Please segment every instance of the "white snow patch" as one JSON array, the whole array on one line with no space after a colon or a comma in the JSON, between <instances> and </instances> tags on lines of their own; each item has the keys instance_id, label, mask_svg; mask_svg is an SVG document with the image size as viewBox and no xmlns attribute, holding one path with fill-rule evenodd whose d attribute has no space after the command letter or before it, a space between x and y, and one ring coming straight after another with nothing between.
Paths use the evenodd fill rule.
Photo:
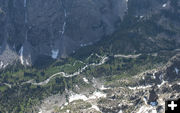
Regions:
<instances>
[{"instance_id":1,"label":"white snow patch","mask_svg":"<svg viewBox=\"0 0 180 113\"><path fill-rule=\"evenodd\" d=\"M162 5L162 7L166 7L168 5L166 3Z\"/></svg>"},{"instance_id":2,"label":"white snow patch","mask_svg":"<svg viewBox=\"0 0 180 113\"><path fill-rule=\"evenodd\" d=\"M140 19L141 19L145 16L143 16L141 14Z\"/></svg>"},{"instance_id":3,"label":"white snow patch","mask_svg":"<svg viewBox=\"0 0 180 113\"><path fill-rule=\"evenodd\" d=\"M26 58L26 65L30 65L30 64Z\"/></svg>"},{"instance_id":4,"label":"white snow patch","mask_svg":"<svg viewBox=\"0 0 180 113\"><path fill-rule=\"evenodd\" d=\"M155 75L151 76L154 78L152 79L156 79L156 76Z\"/></svg>"},{"instance_id":5,"label":"white snow patch","mask_svg":"<svg viewBox=\"0 0 180 113\"><path fill-rule=\"evenodd\" d=\"M22 46L19 52L20 56L20 60L22 65L24 65L23 54L23 46Z\"/></svg>"},{"instance_id":6,"label":"white snow patch","mask_svg":"<svg viewBox=\"0 0 180 113\"><path fill-rule=\"evenodd\" d=\"M84 78L83 77L84 83L85 81L88 85L89 83L88 79Z\"/></svg>"},{"instance_id":7,"label":"white snow patch","mask_svg":"<svg viewBox=\"0 0 180 113\"><path fill-rule=\"evenodd\" d=\"M143 75L142 79L144 80L145 78Z\"/></svg>"},{"instance_id":8,"label":"white snow patch","mask_svg":"<svg viewBox=\"0 0 180 113\"><path fill-rule=\"evenodd\" d=\"M67 102L63 105L67 106L69 104Z\"/></svg>"},{"instance_id":9,"label":"white snow patch","mask_svg":"<svg viewBox=\"0 0 180 113\"><path fill-rule=\"evenodd\" d=\"M121 109L118 113L123 113Z\"/></svg>"},{"instance_id":10,"label":"white snow patch","mask_svg":"<svg viewBox=\"0 0 180 113\"><path fill-rule=\"evenodd\" d=\"M58 57L59 51L58 49L50 51L52 52L51 58L52 57L54 59L56 59Z\"/></svg>"},{"instance_id":11,"label":"white snow patch","mask_svg":"<svg viewBox=\"0 0 180 113\"><path fill-rule=\"evenodd\" d=\"M152 85L148 85L146 86L133 87L127 87L132 90L141 89L146 89L152 87Z\"/></svg>"},{"instance_id":12,"label":"white snow patch","mask_svg":"<svg viewBox=\"0 0 180 113\"><path fill-rule=\"evenodd\" d=\"M82 94L72 94L69 98L69 102L72 102L76 100L81 100L86 101L91 103L92 107L88 109L94 109L100 112L101 112L99 108L96 104L92 103L92 100L97 100L99 98L104 97L105 99L106 95L107 94L103 94L105 93L95 91L93 94L88 97Z\"/></svg>"},{"instance_id":13,"label":"white snow patch","mask_svg":"<svg viewBox=\"0 0 180 113\"><path fill-rule=\"evenodd\" d=\"M105 95L104 93L95 91L92 95L88 97L82 94L74 94L69 97L69 102L76 101L74 100L79 100L88 101L89 100L101 98L105 98L106 97L106 93Z\"/></svg>"},{"instance_id":14,"label":"white snow patch","mask_svg":"<svg viewBox=\"0 0 180 113\"><path fill-rule=\"evenodd\" d=\"M177 68L175 68L175 71L178 76L179 70L178 68Z\"/></svg>"},{"instance_id":15,"label":"white snow patch","mask_svg":"<svg viewBox=\"0 0 180 113\"><path fill-rule=\"evenodd\" d=\"M38 113L43 113L41 109L40 110Z\"/></svg>"},{"instance_id":16,"label":"white snow patch","mask_svg":"<svg viewBox=\"0 0 180 113\"><path fill-rule=\"evenodd\" d=\"M157 110L153 109L152 112L153 113L157 113Z\"/></svg>"},{"instance_id":17,"label":"white snow patch","mask_svg":"<svg viewBox=\"0 0 180 113\"><path fill-rule=\"evenodd\" d=\"M100 90L104 90L109 89L111 88L106 88L103 84L100 89Z\"/></svg>"},{"instance_id":18,"label":"white snow patch","mask_svg":"<svg viewBox=\"0 0 180 113\"><path fill-rule=\"evenodd\" d=\"M64 107L63 105L60 109L62 110Z\"/></svg>"},{"instance_id":19,"label":"white snow patch","mask_svg":"<svg viewBox=\"0 0 180 113\"><path fill-rule=\"evenodd\" d=\"M1 61L0 65L0 69L3 68L3 64L4 65L2 61Z\"/></svg>"},{"instance_id":20,"label":"white snow patch","mask_svg":"<svg viewBox=\"0 0 180 113\"><path fill-rule=\"evenodd\" d=\"M75 101L76 100L80 100L87 101L88 99L85 95L79 94L74 94L76 95L71 95L69 98L69 102Z\"/></svg>"},{"instance_id":21,"label":"white snow patch","mask_svg":"<svg viewBox=\"0 0 180 113\"><path fill-rule=\"evenodd\" d=\"M94 99L101 98L105 98L106 97L106 93L105 95L104 93L95 91L93 94L93 95L90 96L89 99Z\"/></svg>"}]
</instances>

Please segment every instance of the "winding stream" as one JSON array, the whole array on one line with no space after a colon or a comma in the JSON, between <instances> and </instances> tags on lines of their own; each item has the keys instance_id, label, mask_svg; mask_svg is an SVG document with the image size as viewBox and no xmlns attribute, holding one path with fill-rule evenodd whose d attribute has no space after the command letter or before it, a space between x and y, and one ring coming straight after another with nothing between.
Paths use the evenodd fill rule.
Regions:
<instances>
[{"instance_id":1,"label":"winding stream","mask_svg":"<svg viewBox=\"0 0 180 113\"><path fill-rule=\"evenodd\" d=\"M59 72L52 75L47 79L44 81L38 83L33 80L29 80L29 81L23 83L23 84L30 83L34 85L35 85L39 86L48 84L51 79L58 75L60 75L67 78L70 77L72 77L78 75L88 68L88 67L93 66L98 66L102 65L108 61L109 57L105 56L99 56L97 53L96 56L97 56L102 59L100 61L99 63L93 63L85 65L84 67L80 69L76 72L75 72L72 74L68 74L64 72ZM119 53L118 57L129 58L136 58L140 56L141 55L120 55ZM116 56L118 55L113 55Z\"/></svg>"},{"instance_id":2,"label":"winding stream","mask_svg":"<svg viewBox=\"0 0 180 113\"><path fill-rule=\"evenodd\" d=\"M47 79L41 82L34 82L36 81L32 79L28 81L21 83L21 85L27 84L31 84L35 85L40 86L48 84L51 79L59 75L63 76L61 77L67 77L65 78L72 77L78 75L88 68L88 67L93 66L98 66L102 65L108 61L109 57L105 56L101 56L97 54L94 54L97 56L102 59L100 61L99 63L95 63L87 64L82 68L78 70L79 71L72 73L74 74L68 74L64 72L59 72L52 75ZM114 57L116 56L126 58L136 58L140 56L141 55L123 55L117 54L119 55L114 55ZM24 63L23 58L23 54L22 56L23 52L23 47L21 47L20 54L21 57L20 57L22 65ZM9 86L10 86L11 89L11 84L6 83L2 83ZM88 57L89 59L92 55L92 54ZM85 64L84 62L80 61L78 62L83 62L81 63Z\"/></svg>"},{"instance_id":3,"label":"winding stream","mask_svg":"<svg viewBox=\"0 0 180 113\"><path fill-rule=\"evenodd\" d=\"M37 83L38 82L34 82L34 80L31 80L23 83L23 84L30 83L34 85L39 85L37 86L46 85L48 82L49 84L49 81L53 78L58 75L60 75L67 78L70 77L72 77L78 75L88 68L90 66L98 66L104 64L108 59L108 57L103 57L100 62L96 64L97 63L88 64L84 66L84 67L80 69L76 72L75 72L72 74L68 74L64 72L59 72L52 75L47 79L44 81Z\"/></svg>"}]
</instances>

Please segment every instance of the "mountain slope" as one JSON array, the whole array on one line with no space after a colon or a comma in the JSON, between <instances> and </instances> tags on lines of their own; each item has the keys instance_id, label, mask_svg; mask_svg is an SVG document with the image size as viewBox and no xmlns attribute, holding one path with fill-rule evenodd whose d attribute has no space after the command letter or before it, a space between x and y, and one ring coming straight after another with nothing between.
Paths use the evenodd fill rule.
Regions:
<instances>
[{"instance_id":1,"label":"mountain slope","mask_svg":"<svg viewBox=\"0 0 180 113\"><path fill-rule=\"evenodd\" d=\"M70 112L81 112L85 113L90 112L97 113L101 112L108 113L135 112L142 113L146 111L150 112L152 111L163 112L164 108L164 99L172 97L177 98L180 93L178 88L180 80L179 73L180 65L179 50L179 41L180 31L179 24L180 2L176 0L128 0L128 2L124 0L117 2L116 0L110 1L101 1L97 0L82 1L80 0L75 2L63 0L58 2L63 6L54 8L60 8L59 15L53 14L59 17L64 17L68 16L67 23L61 22L61 32L67 40L61 42L49 37L47 29L51 29L46 22L52 17L45 17L57 9L50 8L51 5L57 6L56 1L46 1L42 4L42 0L34 1L22 0L18 2L14 0L8 3L4 1L0 1L2 6L11 7L5 10L11 10L12 6L19 4L29 11L32 11L35 16L29 17L37 24L27 34L28 40L19 38L13 41L10 37L5 39L2 44L0 60L3 61L0 65L1 69L0 74L0 112L8 112L12 113L27 112L27 113L38 112L48 113L53 112L61 113ZM106 24L105 30L103 35L96 29L101 28L101 24L96 24L92 28L97 30L92 32L88 29L84 29L98 18L102 19ZM71 46L75 50L75 46L71 43L72 40L79 43L76 51L69 50L69 57L64 57L60 59L56 59L61 54L60 49L67 49L65 45ZM17 12L10 11L11 20L6 20L4 14L4 8L1 8L0 13L3 18L0 19L3 28L7 25L3 25L4 21L15 21L14 16ZM58 46L62 46L58 49L52 49L47 43L53 40ZM82 30L85 34L79 32L76 21L82 21ZM80 39L79 36L84 36L88 43L95 40L95 42L88 44ZM77 20L68 25L68 21L74 21L69 18L70 15ZM95 20L86 15L86 9L88 14L95 16ZM26 66L31 60L35 61L32 65ZM20 43L18 47L13 48L14 43ZM100 9L104 12L102 15L97 14ZM53 28L57 26L59 22L55 21ZM15 26L16 34L20 35L17 28ZM83 9L83 15L78 13ZM116 23L112 29L111 26L114 22ZM6 22L11 26L13 22ZM65 35L73 35L68 38ZM72 11L72 15L67 13ZM125 14L121 13L127 10ZM7 34L12 32L8 30ZM9 63L14 65L5 65ZM38 8L37 12L33 11ZM69 31L70 28L75 30ZM118 20L120 16L122 20ZM34 55L33 59L30 55ZM37 50L39 53L34 52ZM21 16L16 18L22 18ZM31 21L29 19L27 23ZM64 32L62 30L66 28Z\"/></svg>"},{"instance_id":2,"label":"mountain slope","mask_svg":"<svg viewBox=\"0 0 180 113\"><path fill-rule=\"evenodd\" d=\"M67 57L71 53L79 48L83 46L90 45L99 40L105 36L114 32L115 28L115 24L123 18L124 13L127 9L127 4L125 0L118 1L116 0L108 1L110 0L90 0L86 1L82 0L75 1L71 0L34 0L6 0L8 1L0 0L0 25L2 29L0 31L0 38L1 42L0 44L1 48L0 51L7 51L5 47L8 45L11 50L18 54L15 56L23 56L23 61L27 60L28 61L21 64L26 65L36 62L34 61L40 57L38 56L50 56L55 59L62 57ZM23 46L22 55L19 52ZM4 56L1 52L0 56ZM1 59L2 63L5 59Z\"/></svg>"}]
</instances>

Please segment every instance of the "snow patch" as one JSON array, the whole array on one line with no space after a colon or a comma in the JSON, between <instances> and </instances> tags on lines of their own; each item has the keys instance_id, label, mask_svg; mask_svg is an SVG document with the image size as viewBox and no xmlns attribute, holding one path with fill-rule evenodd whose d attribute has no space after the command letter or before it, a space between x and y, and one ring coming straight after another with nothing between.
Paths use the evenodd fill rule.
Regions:
<instances>
[{"instance_id":1,"label":"snow patch","mask_svg":"<svg viewBox=\"0 0 180 113\"><path fill-rule=\"evenodd\" d=\"M88 101L89 100L101 98L105 98L106 97L106 93L105 95L104 93L95 91L92 95L88 97L82 94L74 94L69 97L69 102L74 102L72 101L79 100Z\"/></svg>"},{"instance_id":2,"label":"snow patch","mask_svg":"<svg viewBox=\"0 0 180 113\"><path fill-rule=\"evenodd\" d=\"M26 58L26 65L30 65L30 64Z\"/></svg>"},{"instance_id":3,"label":"snow patch","mask_svg":"<svg viewBox=\"0 0 180 113\"><path fill-rule=\"evenodd\" d=\"M84 83L85 81L88 85L89 83L88 79L84 78L83 77Z\"/></svg>"},{"instance_id":4,"label":"snow patch","mask_svg":"<svg viewBox=\"0 0 180 113\"><path fill-rule=\"evenodd\" d=\"M0 65L0 69L3 68L3 64L4 65L2 61L1 61Z\"/></svg>"},{"instance_id":5,"label":"snow patch","mask_svg":"<svg viewBox=\"0 0 180 113\"><path fill-rule=\"evenodd\" d=\"M43 113L41 109L40 110L38 113Z\"/></svg>"},{"instance_id":6,"label":"snow patch","mask_svg":"<svg viewBox=\"0 0 180 113\"><path fill-rule=\"evenodd\" d=\"M88 97L82 94L74 94L69 97L69 102L72 102L76 100L82 100L88 102L90 102L92 106L92 107L88 109L94 109L100 112L101 112L99 108L96 104L92 103L92 100L97 100L99 98L105 98L106 97L106 93L105 95L104 93L95 91L93 94Z\"/></svg>"},{"instance_id":7,"label":"snow patch","mask_svg":"<svg viewBox=\"0 0 180 113\"><path fill-rule=\"evenodd\" d=\"M106 97L106 93L105 95L104 93L95 91L93 94L93 95L90 96L89 99L94 99L101 98L105 98Z\"/></svg>"},{"instance_id":8,"label":"snow patch","mask_svg":"<svg viewBox=\"0 0 180 113\"><path fill-rule=\"evenodd\" d=\"M175 68L175 71L178 76L179 70L178 68L177 68Z\"/></svg>"},{"instance_id":9,"label":"snow patch","mask_svg":"<svg viewBox=\"0 0 180 113\"><path fill-rule=\"evenodd\" d=\"M140 19L141 19L145 16L143 16L141 14Z\"/></svg>"},{"instance_id":10,"label":"snow patch","mask_svg":"<svg viewBox=\"0 0 180 113\"><path fill-rule=\"evenodd\" d=\"M71 95L69 98L69 102L75 101L76 100L80 100L87 101L88 99L85 95L79 94L74 94L76 95Z\"/></svg>"},{"instance_id":11,"label":"snow patch","mask_svg":"<svg viewBox=\"0 0 180 113\"><path fill-rule=\"evenodd\" d=\"M152 112L153 113L157 113L157 110L153 109Z\"/></svg>"},{"instance_id":12,"label":"snow patch","mask_svg":"<svg viewBox=\"0 0 180 113\"><path fill-rule=\"evenodd\" d=\"M146 89L152 87L152 85L146 85L148 86L144 86L134 87L127 87L131 90L142 89Z\"/></svg>"},{"instance_id":13,"label":"snow patch","mask_svg":"<svg viewBox=\"0 0 180 113\"><path fill-rule=\"evenodd\" d=\"M63 105L67 106L69 104L67 102Z\"/></svg>"},{"instance_id":14,"label":"snow patch","mask_svg":"<svg viewBox=\"0 0 180 113\"><path fill-rule=\"evenodd\" d=\"M161 6L164 7L164 8L168 6L167 5L166 3Z\"/></svg>"},{"instance_id":15,"label":"snow patch","mask_svg":"<svg viewBox=\"0 0 180 113\"><path fill-rule=\"evenodd\" d=\"M145 80L145 77L143 75L142 79Z\"/></svg>"},{"instance_id":16,"label":"snow patch","mask_svg":"<svg viewBox=\"0 0 180 113\"><path fill-rule=\"evenodd\" d=\"M100 89L101 90L106 90L111 88L109 88L104 87L104 86L103 84Z\"/></svg>"},{"instance_id":17,"label":"snow patch","mask_svg":"<svg viewBox=\"0 0 180 113\"><path fill-rule=\"evenodd\" d=\"M53 50L51 51L52 53L51 57L54 59L57 59L59 52L58 48L57 50Z\"/></svg>"},{"instance_id":18,"label":"snow patch","mask_svg":"<svg viewBox=\"0 0 180 113\"><path fill-rule=\"evenodd\" d=\"M123 113L121 109L118 113Z\"/></svg>"},{"instance_id":19,"label":"snow patch","mask_svg":"<svg viewBox=\"0 0 180 113\"><path fill-rule=\"evenodd\" d=\"M20 56L20 60L22 65L24 65L23 54L23 46L22 46L19 52Z\"/></svg>"}]
</instances>

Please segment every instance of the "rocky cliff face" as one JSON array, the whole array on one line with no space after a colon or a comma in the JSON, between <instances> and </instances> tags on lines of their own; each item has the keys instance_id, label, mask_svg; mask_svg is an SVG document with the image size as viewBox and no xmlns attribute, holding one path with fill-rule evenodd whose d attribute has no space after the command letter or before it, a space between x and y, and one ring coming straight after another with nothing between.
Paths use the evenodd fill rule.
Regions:
<instances>
[{"instance_id":1,"label":"rocky cliff face","mask_svg":"<svg viewBox=\"0 0 180 113\"><path fill-rule=\"evenodd\" d=\"M140 19L147 19L156 14L161 14L155 17L161 18L156 22L165 28L172 29L177 31L179 28L178 13L179 15L179 2L175 0L175 1L170 2L170 0L127 0L75 0L77 1L69 0L5 0L0 0L0 56L4 66L14 61L19 59L23 65L29 65L41 56L48 56L54 59L62 57L66 57L70 54L75 52L78 48L90 45L108 35L112 34L116 29L119 24L123 20L123 16L126 14L137 17L140 17ZM7 52L13 53L15 55L11 56L5 57ZM178 34L172 38L176 38L179 42ZM158 36L168 37L161 34Z\"/></svg>"},{"instance_id":2,"label":"rocky cliff face","mask_svg":"<svg viewBox=\"0 0 180 113\"><path fill-rule=\"evenodd\" d=\"M7 50L8 51L10 50L15 52L20 58L22 64L29 64L33 61L40 55L45 55L50 56L55 59L59 57L65 57L69 54L76 51L79 48L85 46L90 45L102 38L102 37L112 33L115 29L116 24L123 18L124 13L127 9L127 4L126 0L70 0L5 0L0 0L0 48L0 55L3 57L3 51ZM0 59L3 61L8 60L7 58ZM18 57L13 57L12 59L16 60ZM8 46L9 49L5 48Z\"/></svg>"}]
</instances>

